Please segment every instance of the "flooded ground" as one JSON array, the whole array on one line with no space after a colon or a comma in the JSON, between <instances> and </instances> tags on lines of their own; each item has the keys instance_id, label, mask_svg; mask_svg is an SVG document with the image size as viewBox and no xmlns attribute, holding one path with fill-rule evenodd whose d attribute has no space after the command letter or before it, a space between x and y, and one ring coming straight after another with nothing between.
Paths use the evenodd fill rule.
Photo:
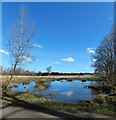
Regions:
<instances>
[{"instance_id":1,"label":"flooded ground","mask_svg":"<svg viewBox=\"0 0 116 120\"><path fill-rule=\"evenodd\" d=\"M56 102L69 103L76 104L74 103L79 103L80 101L89 100L93 100L96 93L95 91L89 88L86 87L91 84L91 81L74 80L70 80L62 79L61 80L57 80L50 82L46 82L42 84L45 86L49 86L47 87L46 87L42 90L40 90L36 89L40 87L42 83L38 83L34 81L30 81L30 83L28 84L23 84L21 83L17 86L19 87L15 87L11 88L12 91L17 92L27 92L29 89L30 93L30 94L43 95L47 98L50 98L56 101ZM92 82L92 84L96 84L96 82Z\"/></svg>"}]
</instances>

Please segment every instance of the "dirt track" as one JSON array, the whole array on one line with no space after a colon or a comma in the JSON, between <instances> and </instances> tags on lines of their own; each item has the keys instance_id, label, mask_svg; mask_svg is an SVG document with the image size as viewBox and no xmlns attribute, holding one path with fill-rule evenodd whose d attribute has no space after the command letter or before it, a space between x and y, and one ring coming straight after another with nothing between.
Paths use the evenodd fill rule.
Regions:
<instances>
[{"instance_id":1,"label":"dirt track","mask_svg":"<svg viewBox=\"0 0 116 120\"><path fill-rule=\"evenodd\" d=\"M30 108L27 108L19 106L10 106L2 108L2 117L5 118L61 118L62 120L68 118L92 118L92 119L97 118L112 118L107 116L106 116L93 113L89 113L87 112L75 114L67 113L53 111L43 110L39 109L39 108L35 110Z\"/></svg>"}]
</instances>

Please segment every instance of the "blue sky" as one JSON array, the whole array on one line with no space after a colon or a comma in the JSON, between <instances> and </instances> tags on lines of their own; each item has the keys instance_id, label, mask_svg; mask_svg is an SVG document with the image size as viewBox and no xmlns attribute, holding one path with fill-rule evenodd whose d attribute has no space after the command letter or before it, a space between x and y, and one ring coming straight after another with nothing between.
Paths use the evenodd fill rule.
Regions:
<instances>
[{"instance_id":1,"label":"blue sky","mask_svg":"<svg viewBox=\"0 0 116 120\"><path fill-rule=\"evenodd\" d=\"M29 17L36 25L36 31L32 41L35 46L32 50L31 52L34 57L35 55L35 60L30 63L29 63L25 61L25 65L22 66L26 69L37 71L47 71L45 70L48 66L52 66L52 70L54 71L63 72L93 72L90 62L91 62L91 53L94 54L94 49L97 48L100 43L103 39L111 30L112 24L113 24L114 14L114 3L98 2L99 3L85 2L81 3L81 2L72 3L64 2L58 3L46 2L28 3L24 3L19 2L15 3L2 3L2 48L0 48L0 54L2 54L3 59L2 64L5 68L10 66L9 61L9 56L8 52L6 45L9 34L12 27L17 20L19 13L19 9L21 5L23 5L27 7Z\"/></svg>"}]
</instances>

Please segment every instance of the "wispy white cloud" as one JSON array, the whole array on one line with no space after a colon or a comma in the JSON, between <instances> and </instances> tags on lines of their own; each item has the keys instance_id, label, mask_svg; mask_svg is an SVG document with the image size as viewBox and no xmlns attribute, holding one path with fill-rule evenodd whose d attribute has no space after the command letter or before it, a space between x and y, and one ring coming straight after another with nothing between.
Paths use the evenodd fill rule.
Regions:
<instances>
[{"instance_id":1,"label":"wispy white cloud","mask_svg":"<svg viewBox=\"0 0 116 120\"><path fill-rule=\"evenodd\" d=\"M87 51L90 53L94 54L95 52L95 48L87 48Z\"/></svg>"},{"instance_id":2,"label":"wispy white cloud","mask_svg":"<svg viewBox=\"0 0 116 120\"><path fill-rule=\"evenodd\" d=\"M97 61L95 60L97 59L93 58L93 62Z\"/></svg>"},{"instance_id":3,"label":"wispy white cloud","mask_svg":"<svg viewBox=\"0 0 116 120\"><path fill-rule=\"evenodd\" d=\"M91 62L89 62L90 65L94 65L94 62L96 62L96 59L93 58Z\"/></svg>"},{"instance_id":4,"label":"wispy white cloud","mask_svg":"<svg viewBox=\"0 0 116 120\"><path fill-rule=\"evenodd\" d=\"M89 64L93 66L94 64L94 62L89 62Z\"/></svg>"},{"instance_id":5,"label":"wispy white cloud","mask_svg":"<svg viewBox=\"0 0 116 120\"><path fill-rule=\"evenodd\" d=\"M95 67L92 67L92 70L95 70Z\"/></svg>"},{"instance_id":6,"label":"wispy white cloud","mask_svg":"<svg viewBox=\"0 0 116 120\"><path fill-rule=\"evenodd\" d=\"M0 49L0 53L2 53L8 55L10 54L6 51L2 49Z\"/></svg>"},{"instance_id":7,"label":"wispy white cloud","mask_svg":"<svg viewBox=\"0 0 116 120\"><path fill-rule=\"evenodd\" d=\"M89 70L89 67L84 68L87 70Z\"/></svg>"},{"instance_id":8,"label":"wispy white cloud","mask_svg":"<svg viewBox=\"0 0 116 120\"><path fill-rule=\"evenodd\" d=\"M38 62L41 60L37 59L35 60Z\"/></svg>"},{"instance_id":9,"label":"wispy white cloud","mask_svg":"<svg viewBox=\"0 0 116 120\"><path fill-rule=\"evenodd\" d=\"M70 57L61 59L63 61L70 62L74 62L76 60L73 58Z\"/></svg>"},{"instance_id":10,"label":"wispy white cloud","mask_svg":"<svg viewBox=\"0 0 116 120\"><path fill-rule=\"evenodd\" d=\"M22 56L21 59L26 61L30 63L32 62L32 59L28 57L24 56Z\"/></svg>"},{"instance_id":11,"label":"wispy white cloud","mask_svg":"<svg viewBox=\"0 0 116 120\"><path fill-rule=\"evenodd\" d=\"M34 47L42 48L44 46L37 44L33 44Z\"/></svg>"},{"instance_id":12,"label":"wispy white cloud","mask_svg":"<svg viewBox=\"0 0 116 120\"><path fill-rule=\"evenodd\" d=\"M109 20L112 20L112 17L108 17Z\"/></svg>"},{"instance_id":13,"label":"wispy white cloud","mask_svg":"<svg viewBox=\"0 0 116 120\"><path fill-rule=\"evenodd\" d=\"M55 64L61 64L58 62L52 62Z\"/></svg>"}]
</instances>

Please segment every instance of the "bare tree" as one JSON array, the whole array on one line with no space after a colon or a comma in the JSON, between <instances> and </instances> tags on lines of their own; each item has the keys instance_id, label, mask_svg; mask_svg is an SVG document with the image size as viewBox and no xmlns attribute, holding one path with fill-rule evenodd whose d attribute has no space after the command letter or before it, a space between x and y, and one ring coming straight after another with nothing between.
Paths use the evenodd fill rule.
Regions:
<instances>
[{"instance_id":1,"label":"bare tree","mask_svg":"<svg viewBox=\"0 0 116 120\"><path fill-rule=\"evenodd\" d=\"M10 36L8 40L8 47L10 56L10 60L12 65L12 70L10 78L8 82L7 89L8 89L13 77L15 71L18 64L19 65L21 63L23 63L21 62L25 60L29 62L31 62L32 61L30 57L30 48L32 48L31 41L35 31L35 27L30 21L29 23L29 18L27 16L27 12L25 7L23 6L21 6L20 11L20 15L17 23L13 28L10 34Z\"/></svg>"},{"instance_id":2,"label":"bare tree","mask_svg":"<svg viewBox=\"0 0 116 120\"><path fill-rule=\"evenodd\" d=\"M3 66L0 66L0 75L2 75L3 71Z\"/></svg>"},{"instance_id":3,"label":"bare tree","mask_svg":"<svg viewBox=\"0 0 116 120\"><path fill-rule=\"evenodd\" d=\"M46 68L47 71L49 75L49 77L52 70L52 66L50 66Z\"/></svg>"},{"instance_id":4,"label":"bare tree","mask_svg":"<svg viewBox=\"0 0 116 120\"><path fill-rule=\"evenodd\" d=\"M108 35L107 35L101 43L99 47L96 50L95 56L94 57L96 60L94 64L95 72L102 76L105 80L106 79L108 84L111 85L115 84L116 82L116 31L114 30Z\"/></svg>"}]
</instances>

